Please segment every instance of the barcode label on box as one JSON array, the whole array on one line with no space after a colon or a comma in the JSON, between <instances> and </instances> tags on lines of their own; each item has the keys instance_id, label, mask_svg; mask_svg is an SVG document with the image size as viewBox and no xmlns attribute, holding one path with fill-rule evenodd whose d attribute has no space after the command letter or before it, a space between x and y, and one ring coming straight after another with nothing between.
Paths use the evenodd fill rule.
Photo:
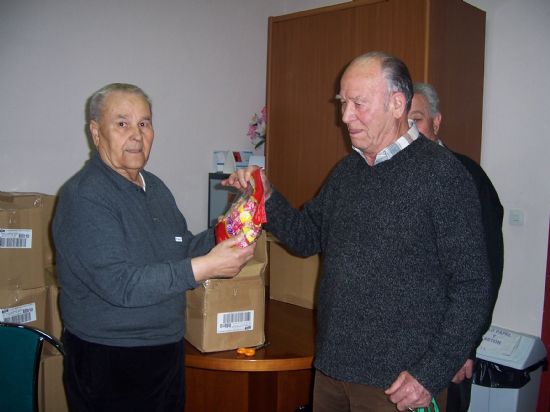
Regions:
<instances>
[{"instance_id":1,"label":"barcode label on box","mask_svg":"<svg viewBox=\"0 0 550 412\"><path fill-rule=\"evenodd\" d=\"M250 310L248 311L229 312L221 313L217 313L217 334L236 332L249 331L253 331L254 319L254 310Z\"/></svg>"},{"instance_id":2,"label":"barcode label on box","mask_svg":"<svg viewBox=\"0 0 550 412\"><path fill-rule=\"evenodd\" d=\"M32 248L32 229L10 229L0 228L0 247L5 249L10 248L25 248L29 249Z\"/></svg>"},{"instance_id":3,"label":"barcode label on box","mask_svg":"<svg viewBox=\"0 0 550 412\"><path fill-rule=\"evenodd\" d=\"M35 303L27 304L15 307L5 308L0 308L0 321L11 323L15 323L22 324L32 322L37 320L36 311L36 307Z\"/></svg>"}]
</instances>

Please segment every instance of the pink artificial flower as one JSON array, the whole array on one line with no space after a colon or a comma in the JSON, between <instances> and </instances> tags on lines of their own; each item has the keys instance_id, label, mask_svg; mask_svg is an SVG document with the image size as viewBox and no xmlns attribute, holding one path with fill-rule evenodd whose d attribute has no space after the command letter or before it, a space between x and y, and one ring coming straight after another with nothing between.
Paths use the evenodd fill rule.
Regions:
<instances>
[{"instance_id":1,"label":"pink artificial flower","mask_svg":"<svg viewBox=\"0 0 550 412\"><path fill-rule=\"evenodd\" d=\"M256 113L254 113L249 124L247 135L254 144L255 142L255 149L265 142L267 111L266 105L261 110L259 115Z\"/></svg>"}]
</instances>

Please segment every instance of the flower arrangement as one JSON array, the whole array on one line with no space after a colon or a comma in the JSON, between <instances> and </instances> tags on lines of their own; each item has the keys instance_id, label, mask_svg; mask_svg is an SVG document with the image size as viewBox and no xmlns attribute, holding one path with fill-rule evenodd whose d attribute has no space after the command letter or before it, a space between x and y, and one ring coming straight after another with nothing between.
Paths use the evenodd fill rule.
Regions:
<instances>
[{"instance_id":1,"label":"flower arrangement","mask_svg":"<svg viewBox=\"0 0 550 412\"><path fill-rule=\"evenodd\" d=\"M265 143L266 135L267 113L265 105L261 110L259 114L255 113L254 114L249 124L247 135L253 144L255 149L256 149Z\"/></svg>"}]
</instances>

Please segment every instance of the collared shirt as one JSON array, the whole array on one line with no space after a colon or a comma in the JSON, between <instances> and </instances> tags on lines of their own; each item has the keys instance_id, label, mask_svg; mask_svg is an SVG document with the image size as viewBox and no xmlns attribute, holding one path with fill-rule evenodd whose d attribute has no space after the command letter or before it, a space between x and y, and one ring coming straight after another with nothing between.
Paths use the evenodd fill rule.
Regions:
<instances>
[{"instance_id":1,"label":"collared shirt","mask_svg":"<svg viewBox=\"0 0 550 412\"><path fill-rule=\"evenodd\" d=\"M146 185L145 180L142 173L140 171L139 175L141 179L142 183L142 188L145 193L146 190Z\"/></svg>"},{"instance_id":2,"label":"collared shirt","mask_svg":"<svg viewBox=\"0 0 550 412\"><path fill-rule=\"evenodd\" d=\"M394 142L385 148L380 151L376 156L374 166L382 162L390 159L394 156L400 151L409 146L412 142L418 138L419 132L414 122L410 120L408 122L410 127L408 131ZM364 153L359 149L353 146L351 147L362 156L366 160Z\"/></svg>"}]
</instances>

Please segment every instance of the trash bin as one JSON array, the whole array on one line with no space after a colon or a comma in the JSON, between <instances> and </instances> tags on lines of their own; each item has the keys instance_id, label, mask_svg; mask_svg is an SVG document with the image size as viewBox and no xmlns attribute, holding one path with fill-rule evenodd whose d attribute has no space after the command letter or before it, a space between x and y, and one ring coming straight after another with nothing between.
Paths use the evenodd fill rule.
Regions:
<instances>
[{"instance_id":1,"label":"trash bin","mask_svg":"<svg viewBox=\"0 0 550 412\"><path fill-rule=\"evenodd\" d=\"M492 325L485 334L481 343L476 352L477 359L474 370L469 412L535 412L537 404L542 369L546 367L546 350L540 338L516 332Z\"/></svg>"}]
</instances>

